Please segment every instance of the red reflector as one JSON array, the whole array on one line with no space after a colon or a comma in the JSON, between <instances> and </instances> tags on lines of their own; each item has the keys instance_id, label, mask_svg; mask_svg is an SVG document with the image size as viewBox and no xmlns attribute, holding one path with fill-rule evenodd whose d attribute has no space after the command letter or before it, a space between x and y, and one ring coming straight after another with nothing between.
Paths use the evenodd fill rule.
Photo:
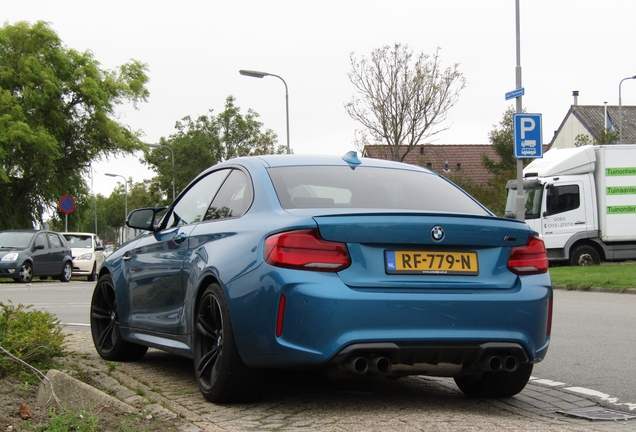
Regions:
<instances>
[{"instance_id":1,"label":"red reflector","mask_svg":"<svg viewBox=\"0 0 636 432\"><path fill-rule=\"evenodd\" d=\"M266 239L264 247L264 258L267 263L274 266L305 270L332 272L343 270L351 264L346 244L342 243L326 241L321 238L317 229L309 229L286 232L273 235Z\"/></svg>"},{"instance_id":2,"label":"red reflector","mask_svg":"<svg viewBox=\"0 0 636 432\"><path fill-rule=\"evenodd\" d=\"M282 293L279 302L279 304L277 316L276 329L276 337L281 337L283 328L284 312L286 302L286 298Z\"/></svg>"},{"instance_id":3,"label":"red reflector","mask_svg":"<svg viewBox=\"0 0 636 432\"><path fill-rule=\"evenodd\" d=\"M509 270L518 275L524 275L546 273L548 270L548 263L547 252L543 240L534 235L530 235L527 244L521 247L513 247L510 252L508 263Z\"/></svg>"},{"instance_id":4,"label":"red reflector","mask_svg":"<svg viewBox=\"0 0 636 432\"><path fill-rule=\"evenodd\" d=\"M548 319L547 324L546 335L549 336L551 335L552 315L553 307L553 297L549 297L548 312Z\"/></svg>"}]
</instances>

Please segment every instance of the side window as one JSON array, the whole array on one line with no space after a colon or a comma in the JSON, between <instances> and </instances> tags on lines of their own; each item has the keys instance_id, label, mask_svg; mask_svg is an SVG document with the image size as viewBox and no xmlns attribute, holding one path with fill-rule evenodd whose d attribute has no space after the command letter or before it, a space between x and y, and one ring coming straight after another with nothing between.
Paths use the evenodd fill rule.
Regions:
<instances>
[{"instance_id":1,"label":"side window","mask_svg":"<svg viewBox=\"0 0 636 432\"><path fill-rule=\"evenodd\" d=\"M580 194L578 185L565 185L563 186L553 186L549 189L546 205L547 212L551 215L573 210L579 208L580 204Z\"/></svg>"},{"instance_id":2,"label":"side window","mask_svg":"<svg viewBox=\"0 0 636 432\"><path fill-rule=\"evenodd\" d=\"M51 247L52 248L61 248L62 246L62 244L59 237L57 235L53 233L49 233L48 236Z\"/></svg>"},{"instance_id":3,"label":"side window","mask_svg":"<svg viewBox=\"0 0 636 432\"><path fill-rule=\"evenodd\" d=\"M231 170L229 169L222 169L224 170L215 171L202 178L189 189L179 200L172 209L165 226L166 228L176 226L188 225L202 221L212 201L221 185L228 176Z\"/></svg>"},{"instance_id":4,"label":"side window","mask_svg":"<svg viewBox=\"0 0 636 432\"><path fill-rule=\"evenodd\" d=\"M253 192L249 178L245 173L235 168L224 183L205 214L204 220L211 220L240 217L245 213L251 204L253 196Z\"/></svg>"},{"instance_id":5,"label":"side window","mask_svg":"<svg viewBox=\"0 0 636 432\"><path fill-rule=\"evenodd\" d=\"M46 235L43 233L39 234L38 234L35 240L35 246L42 246L45 248L43 249L48 249L48 244L46 239Z\"/></svg>"}]
</instances>

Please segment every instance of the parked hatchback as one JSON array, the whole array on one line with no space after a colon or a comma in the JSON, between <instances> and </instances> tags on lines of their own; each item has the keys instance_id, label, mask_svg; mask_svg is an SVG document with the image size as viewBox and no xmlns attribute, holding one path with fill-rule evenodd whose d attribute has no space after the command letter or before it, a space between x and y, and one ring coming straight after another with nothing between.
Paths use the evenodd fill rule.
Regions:
<instances>
[{"instance_id":1,"label":"parked hatchback","mask_svg":"<svg viewBox=\"0 0 636 432\"><path fill-rule=\"evenodd\" d=\"M26 283L31 282L34 276L44 277L53 277L67 283L72 277L72 260L71 251L64 237L60 233L43 230L10 230L0 232L0 277L8 277L20 282Z\"/></svg>"},{"instance_id":2,"label":"parked hatchback","mask_svg":"<svg viewBox=\"0 0 636 432\"><path fill-rule=\"evenodd\" d=\"M133 360L142 357L150 346L193 358L195 377L203 396L214 403L241 400L255 395L258 370L323 368L332 376L381 376L426 375L452 377L466 395L481 397L508 397L521 391L529 380L533 365L545 358L550 338L552 291L544 242L522 221L499 218L444 177L422 167L367 158L351 152L343 156L270 155L231 159L208 169L195 178L170 207L134 210L126 219L129 227L146 231L117 249L104 261L92 299L91 314L92 336L99 355L108 360Z\"/></svg>"},{"instance_id":3,"label":"parked hatchback","mask_svg":"<svg viewBox=\"0 0 636 432\"><path fill-rule=\"evenodd\" d=\"M97 272L101 266L104 259L103 251L104 247L100 238L95 233L69 232L63 234L71 248L73 260L73 272L74 276L86 276L88 281L96 281Z\"/></svg>"}]
</instances>

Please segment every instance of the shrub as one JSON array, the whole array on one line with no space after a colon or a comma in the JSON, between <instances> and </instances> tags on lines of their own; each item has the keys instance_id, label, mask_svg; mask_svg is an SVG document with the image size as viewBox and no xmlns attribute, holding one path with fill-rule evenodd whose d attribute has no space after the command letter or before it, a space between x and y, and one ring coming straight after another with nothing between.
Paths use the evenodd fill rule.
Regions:
<instances>
[{"instance_id":1,"label":"shrub","mask_svg":"<svg viewBox=\"0 0 636 432\"><path fill-rule=\"evenodd\" d=\"M29 310L30 306L19 304L15 307L11 301L7 304L0 302L0 346L12 355L21 360L40 370L46 370L50 368L55 357L65 356L65 336L62 332L58 321L54 315L48 312L33 310ZM22 376L27 369L24 365L16 361L4 352L0 352L0 376L8 374L18 377Z\"/></svg>"}]
</instances>

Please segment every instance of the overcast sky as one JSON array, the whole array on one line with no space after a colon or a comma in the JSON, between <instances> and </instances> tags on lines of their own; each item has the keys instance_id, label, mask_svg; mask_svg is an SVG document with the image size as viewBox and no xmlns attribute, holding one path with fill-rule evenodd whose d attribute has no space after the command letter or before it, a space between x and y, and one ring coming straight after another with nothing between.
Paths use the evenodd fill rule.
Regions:
<instances>
[{"instance_id":1,"label":"overcast sky","mask_svg":"<svg viewBox=\"0 0 636 432\"><path fill-rule=\"evenodd\" d=\"M239 75L239 69L253 69L281 75L289 86L290 139L295 154L326 153L341 154L354 149L353 134L358 125L346 114L343 106L354 95L347 74L350 70L350 53L367 57L373 49L396 43L408 44L415 52L433 53L438 46L443 67L457 63L468 83L444 125L451 128L437 136L436 144L488 144L488 134L514 100L505 101L505 93L515 89L515 0L341 0L159 1L14 0L4 2L0 14L4 22L47 20L69 49L90 50L105 69L113 69L133 58L149 65L150 99L136 110L124 105L118 111L119 121L145 133L144 140L150 143L174 133L174 122L187 115L196 116L223 109L226 96L233 95L244 114L249 107L259 113L265 128L274 129L281 144L286 142L284 85L275 77L256 79ZM548 143L572 104L572 90L580 91L579 105L618 105L619 81L636 73L635 39L632 32L636 15L635 0L521 0L521 63L525 93L523 104L529 113L542 113L544 143ZM95 192L108 195L121 179L103 176L106 171L130 177L136 182L153 175L133 157L95 165ZM622 84L622 105L636 105L636 79Z\"/></svg>"}]
</instances>

